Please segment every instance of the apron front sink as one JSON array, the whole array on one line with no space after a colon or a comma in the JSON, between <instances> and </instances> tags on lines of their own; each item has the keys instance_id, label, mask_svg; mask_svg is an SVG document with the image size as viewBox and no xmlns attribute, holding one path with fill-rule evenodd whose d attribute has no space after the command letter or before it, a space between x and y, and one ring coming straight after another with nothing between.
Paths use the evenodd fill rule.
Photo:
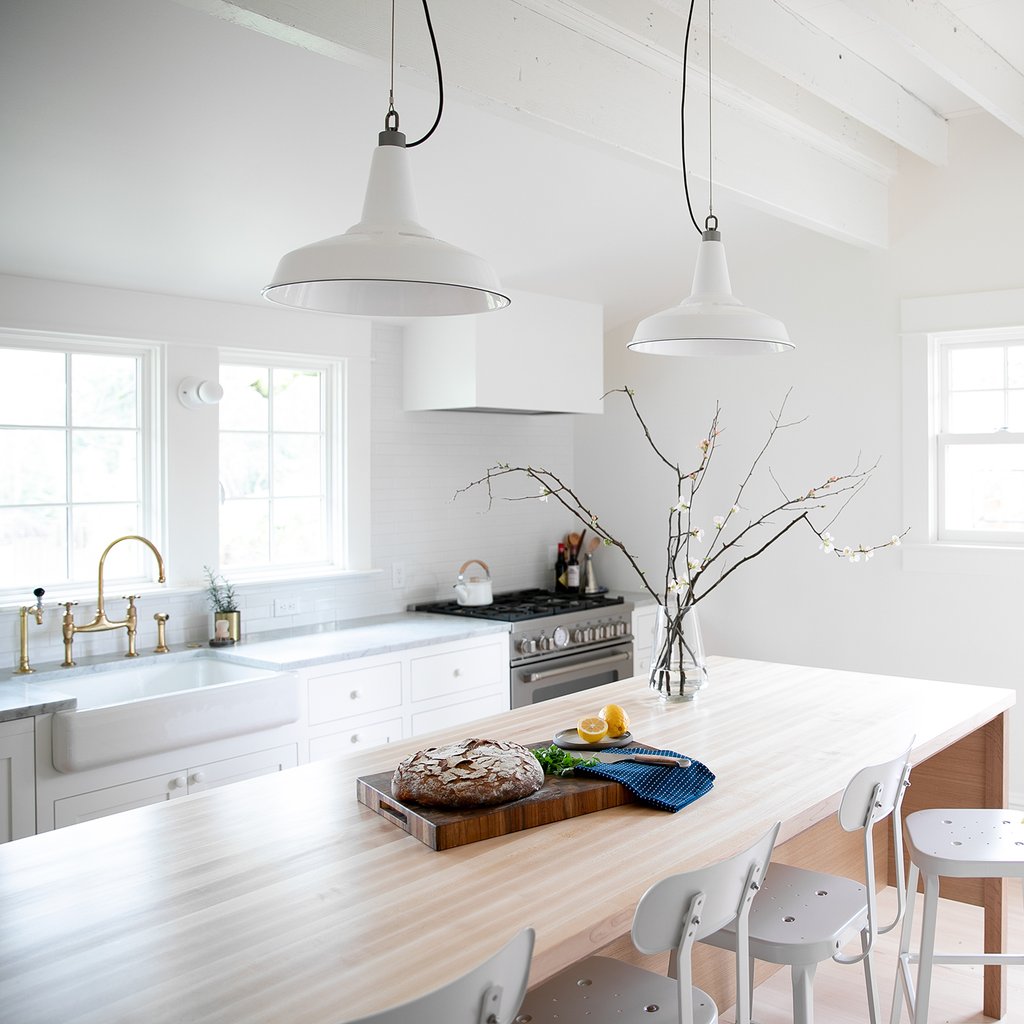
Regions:
<instances>
[{"instance_id":1,"label":"apron front sink","mask_svg":"<svg viewBox=\"0 0 1024 1024\"><path fill-rule=\"evenodd\" d=\"M63 773L85 770L208 742L248 734L297 722L301 712L298 674L255 668L204 657L134 666L120 665L63 680L52 688L77 697L78 708L54 713L52 720L52 757L54 768Z\"/></svg>"}]
</instances>

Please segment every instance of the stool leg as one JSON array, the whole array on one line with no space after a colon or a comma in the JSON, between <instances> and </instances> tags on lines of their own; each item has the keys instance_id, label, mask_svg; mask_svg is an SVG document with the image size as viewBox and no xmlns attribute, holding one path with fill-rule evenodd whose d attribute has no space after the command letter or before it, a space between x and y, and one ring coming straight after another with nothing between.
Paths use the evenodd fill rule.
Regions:
<instances>
[{"instance_id":1,"label":"stool leg","mask_svg":"<svg viewBox=\"0 0 1024 1024\"><path fill-rule=\"evenodd\" d=\"M929 1010L930 987L933 964L937 910L937 903L939 892L939 876L925 875L925 886L919 963L914 1024L926 1024Z\"/></svg>"},{"instance_id":2,"label":"stool leg","mask_svg":"<svg viewBox=\"0 0 1024 1024\"><path fill-rule=\"evenodd\" d=\"M869 1012L870 1024L878 1024L880 1016L879 1003L873 965L872 954L869 950L870 935L867 930L862 930L861 935L862 950L865 954L863 962Z\"/></svg>"},{"instance_id":3,"label":"stool leg","mask_svg":"<svg viewBox=\"0 0 1024 1024\"><path fill-rule=\"evenodd\" d=\"M817 963L806 965L792 965L791 970L791 976L793 1003L793 1016L794 1024L813 1024L813 982Z\"/></svg>"},{"instance_id":4,"label":"stool leg","mask_svg":"<svg viewBox=\"0 0 1024 1024\"><path fill-rule=\"evenodd\" d=\"M905 911L901 929L897 961L897 973L894 988L890 1020L890 1024L899 1024L904 1000L912 1019L914 1012L914 1002L908 986L909 966L906 959L909 955L913 918L919 875L918 866L912 862L910 866Z\"/></svg>"}]
</instances>

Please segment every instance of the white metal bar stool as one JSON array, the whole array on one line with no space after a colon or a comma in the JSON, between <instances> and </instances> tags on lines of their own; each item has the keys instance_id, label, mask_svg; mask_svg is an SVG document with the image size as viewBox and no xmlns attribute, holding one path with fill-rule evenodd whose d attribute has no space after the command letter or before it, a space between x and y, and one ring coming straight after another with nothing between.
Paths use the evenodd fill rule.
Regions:
<instances>
[{"instance_id":1,"label":"white metal bar stool","mask_svg":"<svg viewBox=\"0 0 1024 1024\"><path fill-rule=\"evenodd\" d=\"M1024 877L1024 824L1019 813L998 809L930 809L911 813L906 820L908 847L911 864L908 883L908 905L901 935L891 1018L891 1024L897 1024L905 1001L914 1024L924 1024L928 1017L932 972L934 964L1024 965L1024 954L977 953L971 954L935 954L934 947L940 877L979 878ZM924 875L924 897L921 939L918 955L909 952L913 910L919 878ZM910 968L915 962L918 966L916 991Z\"/></svg>"},{"instance_id":2,"label":"white metal bar stool","mask_svg":"<svg viewBox=\"0 0 1024 1024\"><path fill-rule=\"evenodd\" d=\"M631 936L640 953L671 952L667 977L613 958L589 956L529 991L515 1024L718 1024L719 1014L713 998L692 983L691 953L694 942L732 919L738 921L736 967L737 999L736 1024L750 1024L746 923L750 905L763 877L779 828L778 823L749 849L710 866L668 877L654 884L641 898L635 910Z\"/></svg>"},{"instance_id":3,"label":"white metal bar stool","mask_svg":"<svg viewBox=\"0 0 1024 1024\"><path fill-rule=\"evenodd\" d=\"M896 759L860 770L848 783L838 811L839 824L846 832L863 832L864 881L772 863L749 914L749 948L751 958L791 967L794 1024L813 1024L813 981L818 963L831 959L841 964L863 964L871 1024L878 1024L880 1012L871 956L876 937L896 928L904 909L904 890L898 885L898 906L895 918L885 926L878 925L874 876L873 826L891 815L897 876L901 883L904 869L900 810L910 770L909 757L913 743ZM731 925L703 939L705 943L729 950L737 948L737 933ZM848 955L841 952L843 943L860 932L861 952Z\"/></svg>"},{"instance_id":4,"label":"white metal bar stool","mask_svg":"<svg viewBox=\"0 0 1024 1024\"><path fill-rule=\"evenodd\" d=\"M535 935L533 929L526 928L515 936L501 949L488 959L461 977L438 989L403 1004L360 1019L352 1024L432 1024L436 1022L447 1024L512 1024L526 992Z\"/></svg>"}]
</instances>

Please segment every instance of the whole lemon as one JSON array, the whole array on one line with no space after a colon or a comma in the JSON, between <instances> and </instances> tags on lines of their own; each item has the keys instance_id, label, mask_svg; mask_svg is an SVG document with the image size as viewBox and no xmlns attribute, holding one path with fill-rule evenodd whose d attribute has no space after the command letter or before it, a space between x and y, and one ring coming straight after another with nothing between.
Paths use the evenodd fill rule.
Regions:
<instances>
[{"instance_id":1,"label":"whole lemon","mask_svg":"<svg viewBox=\"0 0 1024 1024\"><path fill-rule=\"evenodd\" d=\"M628 713L620 706L616 704L611 704L604 706L597 715L608 724L608 738L618 738L622 736L629 730L630 720Z\"/></svg>"}]
</instances>

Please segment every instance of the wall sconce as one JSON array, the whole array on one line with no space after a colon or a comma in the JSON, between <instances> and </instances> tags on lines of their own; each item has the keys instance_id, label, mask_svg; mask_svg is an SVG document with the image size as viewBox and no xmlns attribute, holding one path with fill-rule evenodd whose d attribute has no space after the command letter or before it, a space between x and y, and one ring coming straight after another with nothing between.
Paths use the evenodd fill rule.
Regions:
<instances>
[{"instance_id":1,"label":"wall sconce","mask_svg":"<svg viewBox=\"0 0 1024 1024\"><path fill-rule=\"evenodd\" d=\"M217 405L221 400L224 393L223 387L214 381L204 380L194 377L187 377L180 382L177 389L178 398L182 405L189 409L196 409L208 405Z\"/></svg>"}]
</instances>

